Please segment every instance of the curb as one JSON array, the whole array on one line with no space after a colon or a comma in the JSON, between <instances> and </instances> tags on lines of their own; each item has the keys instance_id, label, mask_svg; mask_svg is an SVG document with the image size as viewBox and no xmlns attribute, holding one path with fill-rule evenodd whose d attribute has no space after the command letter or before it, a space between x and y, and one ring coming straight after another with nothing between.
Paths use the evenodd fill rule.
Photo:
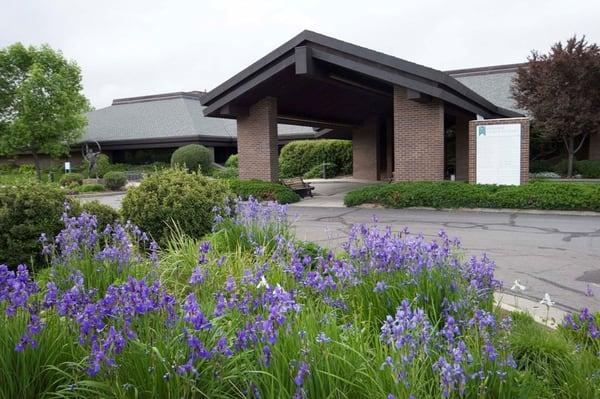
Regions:
<instances>
[{"instance_id":1,"label":"curb","mask_svg":"<svg viewBox=\"0 0 600 399\"><path fill-rule=\"evenodd\" d=\"M387 208L377 204L364 203L354 207L356 208L377 209L375 208L384 209L409 210L435 211L454 212L495 213L520 214L546 215L583 216L600 217L600 212L588 211L551 210L527 209L494 208L444 208L422 207L391 208Z\"/></svg>"},{"instance_id":2,"label":"curb","mask_svg":"<svg viewBox=\"0 0 600 399\"><path fill-rule=\"evenodd\" d=\"M111 196L123 195L126 194L126 191L112 191L108 192L98 192L90 193L72 194L68 196L79 198L95 198Z\"/></svg>"}]
</instances>

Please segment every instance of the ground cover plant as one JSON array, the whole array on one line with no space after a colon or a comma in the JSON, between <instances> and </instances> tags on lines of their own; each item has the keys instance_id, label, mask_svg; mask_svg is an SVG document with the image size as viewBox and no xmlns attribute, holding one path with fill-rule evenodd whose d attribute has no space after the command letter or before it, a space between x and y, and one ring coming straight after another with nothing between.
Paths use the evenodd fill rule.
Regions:
<instances>
[{"instance_id":1,"label":"ground cover plant","mask_svg":"<svg viewBox=\"0 0 600 399\"><path fill-rule=\"evenodd\" d=\"M477 185L455 182L408 182L376 185L364 187L350 192L344 197L344 203L348 206L356 206L364 203L377 204L392 208L417 207L452 208L497 208L530 209L581 210L600 211L600 185L579 183L564 184L546 181L537 181L525 185L517 186Z\"/></svg>"},{"instance_id":2,"label":"ground cover plant","mask_svg":"<svg viewBox=\"0 0 600 399\"><path fill-rule=\"evenodd\" d=\"M569 317L558 332L551 331L522 315L505 315L493 307L492 292L500 286L493 276L494 263L486 257L462 259L459 242L441 232L436 239L365 225L356 225L338 254L293 239L284 205L247 200L224 203L215 210L213 231L202 238L185 236L176 230L161 249L150 237L130 222L100 228L94 215L69 216L67 209L61 218L63 229L54 237L42 236L40 244L52 267L33 276L23 264L15 270L0 265L0 398L28 397L371 398L493 397L498 398L598 397L599 393L598 318L585 310Z\"/></svg>"}]
</instances>

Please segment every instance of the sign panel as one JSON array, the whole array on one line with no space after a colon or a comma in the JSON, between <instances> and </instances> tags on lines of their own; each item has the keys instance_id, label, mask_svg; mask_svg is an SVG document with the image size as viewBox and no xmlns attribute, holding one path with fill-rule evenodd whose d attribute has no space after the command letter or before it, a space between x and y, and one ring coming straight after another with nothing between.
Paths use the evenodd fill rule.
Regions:
<instances>
[{"instance_id":1,"label":"sign panel","mask_svg":"<svg viewBox=\"0 0 600 399\"><path fill-rule=\"evenodd\" d=\"M521 169L521 123L513 123L510 124L480 125L476 126L476 183L481 184L520 185Z\"/></svg>"}]
</instances>

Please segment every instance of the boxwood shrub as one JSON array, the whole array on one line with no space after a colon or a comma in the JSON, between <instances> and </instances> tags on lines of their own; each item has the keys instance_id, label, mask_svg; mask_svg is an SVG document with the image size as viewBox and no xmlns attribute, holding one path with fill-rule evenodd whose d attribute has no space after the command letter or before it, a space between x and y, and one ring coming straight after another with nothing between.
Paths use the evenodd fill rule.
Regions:
<instances>
[{"instance_id":1,"label":"boxwood shrub","mask_svg":"<svg viewBox=\"0 0 600 399\"><path fill-rule=\"evenodd\" d=\"M225 163L225 166L228 167L236 168L238 167L239 159L238 154L233 154L229 156Z\"/></svg>"},{"instance_id":2,"label":"boxwood shrub","mask_svg":"<svg viewBox=\"0 0 600 399\"><path fill-rule=\"evenodd\" d=\"M189 173L180 167L156 172L142 180L139 186L129 189L122 202L122 214L124 219L130 220L144 231L149 232L158 242L165 244L170 234L171 228L175 223L182 232L194 238L198 238L211 231L213 220L213 207L222 205L226 197L231 195L226 181L211 179L194 172Z\"/></svg>"},{"instance_id":3,"label":"boxwood shrub","mask_svg":"<svg viewBox=\"0 0 600 399\"><path fill-rule=\"evenodd\" d=\"M391 208L418 207L451 208L495 208L528 209L581 210L600 211L600 185L580 183L566 183L541 181L518 186L478 185L454 182L410 182L374 185L361 188L350 192L346 194L344 201L347 206L354 206L365 203L379 204Z\"/></svg>"},{"instance_id":4,"label":"boxwood shrub","mask_svg":"<svg viewBox=\"0 0 600 399\"><path fill-rule=\"evenodd\" d=\"M179 148L172 153L171 160L171 166L185 167L189 171L197 172L199 168L205 174L209 172L211 167L213 156L209 149L199 144L191 144Z\"/></svg>"},{"instance_id":5,"label":"boxwood shrub","mask_svg":"<svg viewBox=\"0 0 600 399\"><path fill-rule=\"evenodd\" d=\"M124 187L127 182L126 176L124 172L116 171L107 172L104 176L105 186L111 190L118 190Z\"/></svg>"},{"instance_id":6,"label":"boxwood shrub","mask_svg":"<svg viewBox=\"0 0 600 399\"><path fill-rule=\"evenodd\" d=\"M235 195L245 199L251 196L262 201L276 201L283 204L298 202L300 200L300 196L295 192L289 188L277 183L268 182L259 180L244 180L230 179L229 183L231 190Z\"/></svg>"},{"instance_id":7,"label":"boxwood shrub","mask_svg":"<svg viewBox=\"0 0 600 399\"><path fill-rule=\"evenodd\" d=\"M48 184L29 183L17 186L9 186L0 187L0 262L14 267L21 263L38 268L45 265L45 260L41 253L42 246L39 241L40 234L44 233L50 238L56 235L63 226L61 219L65 202L69 203L72 211L75 215L79 209L79 203L68 199L66 192L57 186Z\"/></svg>"},{"instance_id":8,"label":"boxwood shrub","mask_svg":"<svg viewBox=\"0 0 600 399\"><path fill-rule=\"evenodd\" d=\"M281 177L289 177L302 176L316 166L320 166L325 162L334 164L336 172L341 175L352 174L352 142L348 140L326 139L322 140L304 140L294 141L287 144L282 148L280 156L280 173Z\"/></svg>"}]
</instances>

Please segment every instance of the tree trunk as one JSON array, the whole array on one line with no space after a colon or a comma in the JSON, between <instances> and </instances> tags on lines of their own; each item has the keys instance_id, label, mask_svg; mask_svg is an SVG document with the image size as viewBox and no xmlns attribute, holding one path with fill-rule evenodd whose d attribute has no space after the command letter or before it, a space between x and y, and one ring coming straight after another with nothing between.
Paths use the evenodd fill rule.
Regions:
<instances>
[{"instance_id":1,"label":"tree trunk","mask_svg":"<svg viewBox=\"0 0 600 399\"><path fill-rule=\"evenodd\" d=\"M574 150L574 137L569 135L567 148L568 152L568 157L567 178L571 178L573 174L573 170Z\"/></svg>"},{"instance_id":2,"label":"tree trunk","mask_svg":"<svg viewBox=\"0 0 600 399\"><path fill-rule=\"evenodd\" d=\"M32 151L32 156L33 156L37 179L40 183L42 179L41 176L41 170L39 157L37 153L38 152Z\"/></svg>"}]
</instances>

